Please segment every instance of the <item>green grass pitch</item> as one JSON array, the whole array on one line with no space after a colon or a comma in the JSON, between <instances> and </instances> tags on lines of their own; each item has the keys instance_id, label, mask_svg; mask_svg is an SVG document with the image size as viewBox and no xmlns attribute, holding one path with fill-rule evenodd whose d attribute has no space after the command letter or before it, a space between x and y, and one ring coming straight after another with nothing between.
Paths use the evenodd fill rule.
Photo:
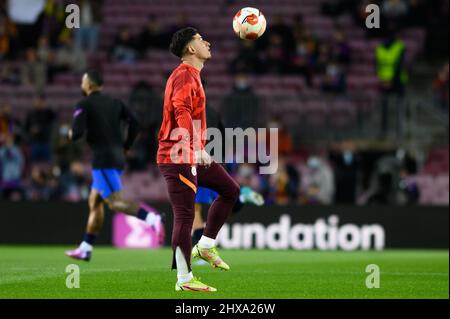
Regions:
<instances>
[{"instance_id":1,"label":"green grass pitch","mask_svg":"<svg viewBox=\"0 0 450 319\"><path fill-rule=\"evenodd\" d=\"M167 248L159 250L121 250L108 247L95 247L92 262L78 262L64 256L65 247L21 246L0 246L0 298L167 298L171 299L200 298L262 298L281 298L285 299L314 298L449 298L449 259L448 250L434 251L400 250L390 250L379 252L329 252L313 251L221 250L221 255L231 268L228 273L206 266L193 266L194 274L219 290L214 293L175 292L176 271L170 271L171 251ZM380 269L380 288L367 289L365 267L370 264L377 264ZM80 288L66 288L66 266L70 264L77 264L80 268Z\"/></svg>"}]
</instances>

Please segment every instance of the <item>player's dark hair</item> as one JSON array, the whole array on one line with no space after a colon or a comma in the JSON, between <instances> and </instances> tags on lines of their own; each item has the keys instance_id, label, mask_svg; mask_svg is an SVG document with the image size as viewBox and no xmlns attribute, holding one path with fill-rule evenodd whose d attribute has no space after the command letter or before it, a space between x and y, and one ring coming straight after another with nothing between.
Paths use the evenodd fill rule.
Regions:
<instances>
[{"instance_id":1,"label":"player's dark hair","mask_svg":"<svg viewBox=\"0 0 450 319\"><path fill-rule=\"evenodd\" d=\"M192 39L194 35L198 33L198 32L195 28L191 27L188 27L181 29L176 32L173 34L170 46L170 51L175 55L180 58L183 56L186 46Z\"/></svg>"},{"instance_id":2,"label":"player's dark hair","mask_svg":"<svg viewBox=\"0 0 450 319\"><path fill-rule=\"evenodd\" d=\"M95 85L101 87L103 84L103 77L102 75L99 71L95 70L88 70L86 73L90 81Z\"/></svg>"}]
</instances>

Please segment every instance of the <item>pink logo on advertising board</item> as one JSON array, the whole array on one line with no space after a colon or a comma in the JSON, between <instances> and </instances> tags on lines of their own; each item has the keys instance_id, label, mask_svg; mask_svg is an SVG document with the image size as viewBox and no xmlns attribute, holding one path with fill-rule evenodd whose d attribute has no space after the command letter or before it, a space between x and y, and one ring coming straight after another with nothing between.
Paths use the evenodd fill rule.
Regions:
<instances>
[{"instance_id":1,"label":"pink logo on advertising board","mask_svg":"<svg viewBox=\"0 0 450 319\"><path fill-rule=\"evenodd\" d=\"M161 247L163 245L165 236L164 231L164 225L162 224L153 227L147 224L143 221L135 217L120 213L116 213L113 217L113 245L120 248L148 248L153 249ZM143 204L140 205L148 211L158 213L158 211L150 206Z\"/></svg>"}]
</instances>

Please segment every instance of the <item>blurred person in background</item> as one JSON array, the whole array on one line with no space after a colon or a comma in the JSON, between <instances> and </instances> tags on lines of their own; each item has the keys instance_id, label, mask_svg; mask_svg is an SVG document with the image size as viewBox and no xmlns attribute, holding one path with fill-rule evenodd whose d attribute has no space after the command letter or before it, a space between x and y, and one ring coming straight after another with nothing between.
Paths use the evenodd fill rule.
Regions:
<instances>
[{"instance_id":1,"label":"blurred person in background","mask_svg":"<svg viewBox=\"0 0 450 319\"><path fill-rule=\"evenodd\" d=\"M368 191L367 204L378 205L396 205L415 202L418 198L418 193L413 181L408 178L415 173L417 169L417 164L414 158L405 150L400 148L394 153L389 153L382 157L377 161L375 169L372 175L370 187Z\"/></svg>"},{"instance_id":2,"label":"blurred person in background","mask_svg":"<svg viewBox=\"0 0 450 319\"><path fill-rule=\"evenodd\" d=\"M281 116L276 114L271 116L267 122L266 131L267 132L266 139L267 142L266 149L270 149L270 128L278 128L278 152L280 156L288 157L292 154L294 149L292 137L290 132L288 128L284 125Z\"/></svg>"},{"instance_id":3,"label":"blurred person in background","mask_svg":"<svg viewBox=\"0 0 450 319\"><path fill-rule=\"evenodd\" d=\"M129 98L129 103L130 107L135 113L140 120L141 126L147 127L148 126L159 125L162 117L162 106L161 108L162 99L160 95L154 91L153 87L146 81L142 80L134 85L131 90Z\"/></svg>"},{"instance_id":4,"label":"blurred person in background","mask_svg":"<svg viewBox=\"0 0 450 319\"><path fill-rule=\"evenodd\" d=\"M21 122L12 115L11 108L10 104L6 103L0 106L0 146L5 142L8 135L12 135L16 142L20 143L22 138L22 126Z\"/></svg>"},{"instance_id":5,"label":"blurred person in background","mask_svg":"<svg viewBox=\"0 0 450 319\"><path fill-rule=\"evenodd\" d=\"M46 35L42 35L38 40L38 44L36 50L38 59L43 62L50 66L53 62L54 58L54 51L52 47L50 46L49 37Z\"/></svg>"},{"instance_id":6,"label":"blurred person in background","mask_svg":"<svg viewBox=\"0 0 450 319\"><path fill-rule=\"evenodd\" d=\"M317 72L322 74L326 72L327 67L330 61L332 61L334 57L333 54L332 48L332 44L327 43L323 43L318 49L317 60L316 70Z\"/></svg>"},{"instance_id":7,"label":"blurred person in background","mask_svg":"<svg viewBox=\"0 0 450 319\"><path fill-rule=\"evenodd\" d=\"M415 179L406 174L403 176L400 187L403 191L401 194L401 199L400 204L405 205L415 205L419 204L420 194L421 194L420 189Z\"/></svg>"},{"instance_id":8,"label":"blurred person in background","mask_svg":"<svg viewBox=\"0 0 450 319\"><path fill-rule=\"evenodd\" d=\"M110 50L110 56L113 62L116 62L132 64L136 61L137 55L136 49L135 42L132 36L128 27L126 26L121 26L115 38L112 46Z\"/></svg>"},{"instance_id":9,"label":"blurred person in background","mask_svg":"<svg viewBox=\"0 0 450 319\"><path fill-rule=\"evenodd\" d=\"M334 58L337 62L345 66L351 65L352 58L352 54L350 45L346 36L344 32L339 28L334 32L331 46L331 50Z\"/></svg>"},{"instance_id":10,"label":"blurred person in background","mask_svg":"<svg viewBox=\"0 0 450 319\"><path fill-rule=\"evenodd\" d=\"M292 19L292 25L291 29L292 29L291 37L290 41L292 41L290 49L291 51L295 49L294 44L294 37L295 39L296 35L301 34L303 33L305 28L304 19L302 14L296 14Z\"/></svg>"},{"instance_id":11,"label":"blurred person in background","mask_svg":"<svg viewBox=\"0 0 450 319\"><path fill-rule=\"evenodd\" d=\"M128 165L129 172L138 171L143 171L147 169L149 163L155 163L155 159L157 148L157 139L156 139L162 115L162 99L153 89L151 85L147 82L142 80L135 84L132 88L129 98L129 104L130 108L136 115L139 120L141 128L141 132L128 152L126 160Z\"/></svg>"},{"instance_id":12,"label":"blurred person in background","mask_svg":"<svg viewBox=\"0 0 450 319\"><path fill-rule=\"evenodd\" d=\"M304 191L301 202L304 204L313 204L328 205L332 203L333 201L335 190L335 185L333 172L323 160L317 156L309 156L307 163L308 172L304 179L305 180Z\"/></svg>"},{"instance_id":13,"label":"blurred person in background","mask_svg":"<svg viewBox=\"0 0 450 319\"><path fill-rule=\"evenodd\" d=\"M374 191L369 197L366 204L371 205L395 205L397 201L397 189L393 186L393 182L394 178L392 173L388 171L382 170L383 171L378 171L376 176L375 182L377 186Z\"/></svg>"},{"instance_id":14,"label":"blurred person in background","mask_svg":"<svg viewBox=\"0 0 450 319\"><path fill-rule=\"evenodd\" d=\"M239 51L236 56L231 62L229 67L230 73L235 74L261 74L264 70L264 65L262 60L260 56L260 52L256 46L255 41L240 41L239 44Z\"/></svg>"},{"instance_id":15,"label":"blurred person in background","mask_svg":"<svg viewBox=\"0 0 450 319\"><path fill-rule=\"evenodd\" d=\"M354 204L356 203L359 160L358 155L356 152L354 143L351 141L344 141L336 146L330 153L329 157L331 162L333 165L335 185L335 193L334 202L338 204Z\"/></svg>"},{"instance_id":16,"label":"blurred person in background","mask_svg":"<svg viewBox=\"0 0 450 319\"><path fill-rule=\"evenodd\" d=\"M284 45L282 36L276 33L269 34L268 46L265 51L264 56L264 71L268 73L280 74L284 74L288 72L289 64L288 66L289 57L289 53Z\"/></svg>"},{"instance_id":17,"label":"blurred person in background","mask_svg":"<svg viewBox=\"0 0 450 319\"><path fill-rule=\"evenodd\" d=\"M70 128L69 124L63 123L59 128L58 133L53 143L53 152L56 164L58 169L62 174L70 170L71 164L76 161L81 161L83 156L83 150L80 142L75 142L73 143L67 138Z\"/></svg>"},{"instance_id":18,"label":"blurred person in background","mask_svg":"<svg viewBox=\"0 0 450 319\"><path fill-rule=\"evenodd\" d=\"M258 50L262 51L266 51L271 49L271 39L276 38L276 43L282 47L282 51L288 55L294 49L293 32L293 28L285 22L283 14L276 14L273 19L273 20L268 26L265 36L259 39L256 44ZM298 27L302 23L302 19L297 16L293 23L299 23L295 25Z\"/></svg>"},{"instance_id":19,"label":"blurred person in background","mask_svg":"<svg viewBox=\"0 0 450 319\"><path fill-rule=\"evenodd\" d=\"M294 41L295 45L293 53L291 57L291 65L290 69L292 73L302 74L305 78L306 83L311 88L313 84L312 79L313 78L313 74L316 70L318 57L319 57L320 47L321 46L316 38L312 34L311 30L307 28L303 28L302 30L294 34Z\"/></svg>"},{"instance_id":20,"label":"blurred person in background","mask_svg":"<svg viewBox=\"0 0 450 319\"><path fill-rule=\"evenodd\" d=\"M17 30L15 25L9 19L4 13L0 12L0 61L2 61L14 58L16 54L17 38Z\"/></svg>"},{"instance_id":21,"label":"blurred person in background","mask_svg":"<svg viewBox=\"0 0 450 319\"><path fill-rule=\"evenodd\" d=\"M325 15L335 18L347 13L350 13L358 9L357 8L359 3L366 4L366 2L365 1L357 0L328 0L323 3L321 7L321 12Z\"/></svg>"},{"instance_id":22,"label":"blurred person in background","mask_svg":"<svg viewBox=\"0 0 450 319\"><path fill-rule=\"evenodd\" d=\"M59 47L55 51L55 57L53 69L53 73L65 72L68 71L78 75L81 75L83 71L87 68L87 58L85 52L75 46L71 37L67 37L60 40Z\"/></svg>"},{"instance_id":23,"label":"blurred person in background","mask_svg":"<svg viewBox=\"0 0 450 319\"><path fill-rule=\"evenodd\" d=\"M222 114L225 127L234 128L239 127L245 130L247 127L256 127L259 113L259 100L257 96L253 91L251 87L247 76L243 74L237 74L234 79L234 85L232 91L222 99L221 114Z\"/></svg>"},{"instance_id":24,"label":"blurred person in background","mask_svg":"<svg viewBox=\"0 0 450 319\"><path fill-rule=\"evenodd\" d=\"M24 195L22 185L21 179L24 166L24 157L21 150L14 142L14 138L12 134L8 134L6 137L5 144L0 147L0 189L4 199L22 199Z\"/></svg>"},{"instance_id":25,"label":"blurred person in background","mask_svg":"<svg viewBox=\"0 0 450 319\"><path fill-rule=\"evenodd\" d=\"M44 96L36 96L34 103L34 109L28 112L26 119L25 128L27 134L31 145L31 162L50 162L52 158L51 145L51 140L54 126L56 122L56 114L54 111L47 107L46 101Z\"/></svg>"},{"instance_id":26,"label":"blurred person in background","mask_svg":"<svg viewBox=\"0 0 450 319\"><path fill-rule=\"evenodd\" d=\"M147 50L152 48L157 49L162 49L166 48L165 34L162 30L161 25L158 19L155 15L149 15L147 22L143 29L138 36L137 47L139 54L144 58Z\"/></svg>"},{"instance_id":27,"label":"blurred person in background","mask_svg":"<svg viewBox=\"0 0 450 319\"><path fill-rule=\"evenodd\" d=\"M383 0L381 6L380 11L384 17L387 23L394 23L399 26L403 26L406 22L406 20L409 10L409 1L405 0Z\"/></svg>"},{"instance_id":28,"label":"blurred person in background","mask_svg":"<svg viewBox=\"0 0 450 319\"><path fill-rule=\"evenodd\" d=\"M31 179L27 188L26 189L27 195L27 199L35 201L40 201L56 199L55 195L55 191L57 188L58 182L56 177L53 173L52 166L48 164L32 164L31 169Z\"/></svg>"},{"instance_id":29,"label":"blurred person in background","mask_svg":"<svg viewBox=\"0 0 450 319\"><path fill-rule=\"evenodd\" d=\"M62 33L65 32L65 18L66 20L65 11L65 0L47 0L44 9L42 17L42 27L41 34L48 36L49 42L51 47L56 47Z\"/></svg>"},{"instance_id":30,"label":"blurred person in background","mask_svg":"<svg viewBox=\"0 0 450 319\"><path fill-rule=\"evenodd\" d=\"M392 25L388 29L386 36L382 43L377 46L375 50L376 64L376 71L379 82L381 97L381 138L385 138L388 130L389 107L393 105L396 109L396 131L398 140L403 138L404 115L404 103L403 99L405 87L408 80L405 64L406 47L404 42L398 38L396 31Z\"/></svg>"},{"instance_id":31,"label":"blurred person in background","mask_svg":"<svg viewBox=\"0 0 450 319\"><path fill-rule=\"evenodd\" d=\"M252 183L253 177L257 176L256 167L255 169L255 164L245 163L241 163L243 164L238 164L236 170L236 174L234 177L238 183L242 186L252 186Z\"/></svg>"},{"instance_id":32,"label":"blurred person in background","mask_svg":"<svg viewBox=\"0 0 450 319\"><path fill-rule=\"evenodd\" d=\"M55 50L50 45L49 38L47 35L43 35L38 39L37 54L38 59L44 63L47 67L47 78L49 83L53 83L54 77L57 73L61 71L55 64ZM65 72L65 69L61 70Z\"/></svg>"},{"instance_id":33,"label":"blurred person in background","mask_svg":"<svg viewBox=\"0 0 450 319\"><path fill-rule=\"evenodd\" d=\"M55 197L62 200L73 202L77 202L83 200L87 200L89 196L90 180L88 171L83 163L79 161L72 161L68 170L61 172L58 171L58 185L55 191Z\"/></svg>"},{"instance_id":34,"label":"blurred person in background","mask_svg":"<svg viewBox=\"0 0 450 319\"><path fill-rule=\"evenodd\" d=\"M93 1L87 0L81 0L80 5L80 28L75 30L75 45L77 49L84 50L88 50L88 53L92 53L96 51L98 46L98 36L100 25L102 21L102 15L101 11L102 5L103 0L97 0Z\"/></svg>"},{"instance_id":35,"label":"blurred person in background","mask_svg":"<svg viewBox=\"0 0 450 319\"><path fill-rule=\"evenodd\" d=\"M336 61L330 61L326 67L324 76L322 82L322 91L331 93L340 94L345 94L347 87L346 82L346 75L343 68L341 64Z\"/></svg>"},{"instance_id":36,"label":"blurred person in background","mask_svg":"<svg viewBox=\"0 0 450 319\"><path fill-rule=\"evenodd\" d=\"M34 87L36 94L43 94L44 90L47 83L47 63L38 57L36 49L32 48L28 48L26 51L26 61L21 64L21 84Z\"/></svg>"},{"instance_id":37,"label":"blurred person in background","mask_svg":"<svg viewBox=\"0 0 450 319\"><path fill-rule=\"evenodd\" d=\"M399 178L399 172L401 167L399 159L401 154L398 151L397 154L387 154L380 158L377 162L371 178L370 187L368 191L369 195L366 203L370 205L394 205L397 201Z\"/></svg>"},{"instance_id":38,"label":"blurred person in background","mask_svg":"<svg viewBox=\"0 0 450 319\"><path fill-rule=\"evenodd\" d=\"M275 174L265 175L260 175L261 192L265 199L267 204L287 205L287 204L295 202L298 197L298 191L300 183L300 175L295 167L288 162L286 157L278 157L278 168Z\"/></svg>"},{"instance_id":39,"label":"blurred person in background","mask_svg":"<svg viewBox=\"0 0 450 319\"><path fill-rule=\"evenodd\" d=\"M170 46L171 37L176 31L189 25L192 27L196 28L195 22L191 21L192 20L188 12L182 9L181 9L175 13L176 15L175 22L167 26L166 26L165 30L164 35L165 42L163 47L166 48Z\"/></svg>"},{"instance_id":40,"label":"blurred person in background","mask_svg":"<svg viewBox=\"0 0 450 319\"><path fill-rule=\"evenodd\" d=\"M400 190L398 204L403 205L413 205L419 203L420 194L420 190L417 182L414 177L417 173L417 165L413 157L412 157L407 153L403 162L403 164L399 174L400 180L399 186Z\"/></svg>"},{"instance_id":41,"label":"blurred person in background","mask_svg":"<svg viewBox=\"0 0 450 319\"><path fill-rule=\"evenodd\" d=\"M38 41L37 52L37 56L39 60L43 62L47 67L47 78L49 83L53 83L54 77L60 70L55 65L55 50L50 46L49 37L43 34Z\"/></svg>"},{"instance_id":42,"label":"blurred person in background","mask_svg":"<svg viewBox=\"0 0 450 319\"><path fill-rule=\"evenodd\" d=\"M149 167L149 163L155 163L155 153L149 150L155 151L155 132L148 127L143 127L139 135L133 145L128 151L126 161L128 165L127 169L127 173L139 171L146 171Z\"/></svg>"},{"instance_id":43,"label":"blurred person in background","mask_svg":"<svg viewBox=\"0 0 450 319\"><path fill-rule=\"evenodd\" d=\"M129 160L133 160L136 165L132 165L138 169L143 169L149 163L155 163L155 159L157 148L157 141L156 139L162 117L162 106L163 102L161 97L147 81L138 81L132 88L129 98L129 105L130 107L139 119L142 130L142 134L138 137L136 142L130 151L129 156Z\"/></svg>"},{"instance_id":44,"label":"blurred person in background","mask_svg":"<svg viewBox=\"0 0 450 319\"><path fill-rule=\"evenodd\" d=\"M13 64L8 61L3 61L0 65L0 84L16 85L20 85L21 81L20 75L18 69L12 65Z\"/></svg>"},{"instance_id":45,"label":"blurred person in background","mask_svg":"<svg viewBox=\"0 0 450 319\"><path fill-rule=\"evenodd\" d=\"M447 61L444 65L439 71L437 75L432 84L433 88L433 92L436 100L438 104L442 111L448 112L449 104L449 62Z\"/></svg>"}]
</instances>

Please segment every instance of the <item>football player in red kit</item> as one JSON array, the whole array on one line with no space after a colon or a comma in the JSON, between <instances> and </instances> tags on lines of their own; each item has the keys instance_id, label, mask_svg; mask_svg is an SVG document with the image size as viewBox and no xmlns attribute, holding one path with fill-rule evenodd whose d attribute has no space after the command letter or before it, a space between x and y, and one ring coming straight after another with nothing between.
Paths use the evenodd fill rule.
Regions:
<instances>
[{"instance_id":1,"label":"football player in red kit","mask_svg":"<svg viewBox=\"0 0 450 319\"><path fill-rule=\"evenodd\" d=\"M220 257L217 250L215 241L218 233L225 222L240 194L239 186L220 164L214 162L204 149L206 124L206 115L205 111L206 99L200 77L200 73L204 65L211 57L210 43L203 39L196 29L189 27L177 31L173 36L170 47L171 52L181 59L181 63L171 74L166 84L164 101L163 122L158 136L159 144L157 156L158 166L166 182L174 216L172 239L173 256L172 269L177 269L177 282L175 286L175 290L203 291L207 292L216 291L216 288L206 285L193 276L191 268L191 254L205 260L215 268L226 270L230 268ZM210 207L203 235L196 246L192 250L191 234L195 212L194 205L198 185L213 190L219 194Z\"/></svg>"}]
</instances>

